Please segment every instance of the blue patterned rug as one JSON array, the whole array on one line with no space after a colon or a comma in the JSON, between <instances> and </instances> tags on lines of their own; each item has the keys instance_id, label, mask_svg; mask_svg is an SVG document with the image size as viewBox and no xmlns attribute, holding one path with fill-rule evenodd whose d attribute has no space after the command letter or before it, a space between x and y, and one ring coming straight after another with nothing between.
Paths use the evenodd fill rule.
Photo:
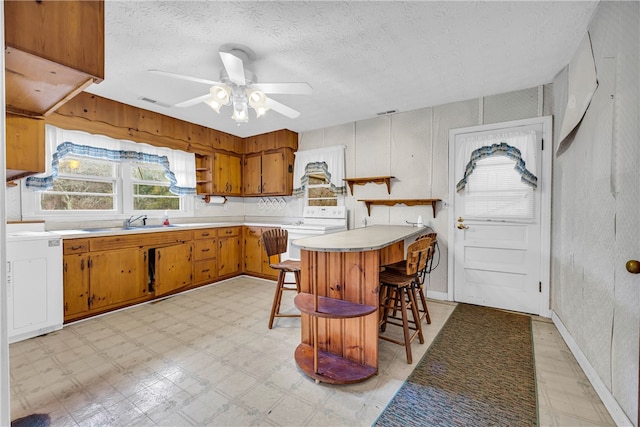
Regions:
<instances>
[{"instance_id":1,"label":"blue patterned rug","mask_svg":"<svg viewBox=\"0 0 640 427\"><path fill-rule=\"evenodd\" d=\"M536 389L530 317L489 308L459 303L456 308L410 376L374 424L378 426L538 426Z\"/></svg>"}]
</instances>

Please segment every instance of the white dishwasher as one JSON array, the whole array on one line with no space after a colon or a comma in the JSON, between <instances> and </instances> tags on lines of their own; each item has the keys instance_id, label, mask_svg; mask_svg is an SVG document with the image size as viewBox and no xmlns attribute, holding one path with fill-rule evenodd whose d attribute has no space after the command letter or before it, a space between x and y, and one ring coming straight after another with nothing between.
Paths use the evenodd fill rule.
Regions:
<instances>
[{"instance_id":1,"label":"white dishwasher","mask_svg":"<svg viewBox=\"0 0 640 427\"><path fill-rule=\"evenodd\" d=\"M52 232L38 231L13 231L8 223L7 228L7 272L8 332L9 344L63 328L63 265L61 236Z\"/></svg>"}]
</instances>

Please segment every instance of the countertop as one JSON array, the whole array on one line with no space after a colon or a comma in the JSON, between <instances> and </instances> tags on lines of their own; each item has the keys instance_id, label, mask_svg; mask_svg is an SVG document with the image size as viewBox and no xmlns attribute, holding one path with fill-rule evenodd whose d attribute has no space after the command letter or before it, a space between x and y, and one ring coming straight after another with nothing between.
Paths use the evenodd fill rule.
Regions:
<instances>
[{"instance_id":1,"label":"countertop","mask_svg":"<svg viewBox=\"0 0 640 427\"><path fill-rule=\"evenodd\" d=\"M306 250L322 252L359 252L380 249L397 242L420 235L427 232L427 228L401 225L374 225L366 227L360 228L334 233L303 238L292 241L293 244L301 249Z\"/></svg>"},{"instance_id":2,"label":"countertop","mask_svg":"<svg viewBox=\"0 0 640 427\"><path fill-rule=\"evenodd\" d=\"M239 226L272 227L280 227L281 223L266 223L244 222L207 222L203 223L177 223L166 226L157 225L126 228L122 227L89 228L83 229L70 229L52 230L52 232L60 235L64 238L76 238L106 236L139 233L146 233L170 231L176 231L192 229L209 228L215 228Z\"/></svg>"}]
</instances>

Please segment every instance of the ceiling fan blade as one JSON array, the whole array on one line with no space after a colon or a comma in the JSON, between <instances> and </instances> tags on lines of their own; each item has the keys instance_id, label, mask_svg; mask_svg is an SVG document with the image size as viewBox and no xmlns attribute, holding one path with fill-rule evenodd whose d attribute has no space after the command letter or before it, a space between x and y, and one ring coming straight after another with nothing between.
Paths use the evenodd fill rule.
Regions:
<instances>
[{"instance_id":1,"label":"ceiling fan blade","mask_svg":"<svg viewBox=\"0 0 640 427\"><path fill-rule=\"evenodd\" d=\"M205 101L212 97L211 96L210 94L206 94L201 96L184 101L174 105L174 107L180 107L178 108L189 107Z\"/></svg>"},{"instance_id":2,"label":"ceiling fan blade","mask_svg":"<svg viewBox=\"0 0 640 427\"><path fill-rule=\"evenodd\" d=\"M172 78L174 78L194 82L212 85L221 84L215 81L194 77L173 73L155 69L149 69L148 71L152 73Z\"/></svg>"},{"instance_id":3,"label":"ceiling fan blade","mask_svg":"<svg viewBox=\"0 0 640 427\"><path fill-rule=\"evenodd\" d=\"M285 105L270 98L265 99L265 105L270 109L275 111L287 117L292 118L296 118L300 116L300 112L297 111Z\"/></svg>"},{"instance_id":4,"label":"ceiling fan blade","mask_svg":"<svg viewBox=\"0 0 640 427\"><path fill-rule=\"evenodd\" d=\"M246 84L243 61L239 58L229 53L225 52L219 52L221 58L223 62L225 69L230 80L234 83L239 86L245 86Z\"/></svg>"},{"instance_id":5,"label":"ceiling fan blade","mask_svg":"<svg viewBox=\"0 0 640 427\"><path fill-rule=\"evenodd\" d=\"M305 82L298 83L260 83L252 84L251 87L259 90L267 94L298 94L307 95L312 94L313 90L309 84Z\"/></svg>"}]
</instances>

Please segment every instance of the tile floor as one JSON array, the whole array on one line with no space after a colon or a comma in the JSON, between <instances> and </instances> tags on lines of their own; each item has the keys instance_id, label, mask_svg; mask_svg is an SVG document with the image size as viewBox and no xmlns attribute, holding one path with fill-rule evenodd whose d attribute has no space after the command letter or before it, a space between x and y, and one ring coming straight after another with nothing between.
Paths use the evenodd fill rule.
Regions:
<instances>
[{"instance_id":1,"label":"tile floor","mask_svg":"<svg viewBox=\"0 0 640 427\"><path fill-rule=\"evenodd\" d=\"M275 283L247 277L240 277L163 300L131 308L67 326L62 331L10 345L12 419L35 413L50 413L53 426L186 426L194 425L341 426L367 426L373 423L424 353L455 306L451 303L430 301L433 323L425 328L425 344L413 343L414 365L407 365L403 347L380 340L379 374L364 383L342 386L317 384L298 371L292 354L299 341L299 319L277 318L274 329L268 331L267 322ZM611 426L615 425L553 325L547 319L534 319L533 326L541 426ZM291 299L283 304L293 310Z\"/></svg>"}]
</instances>

